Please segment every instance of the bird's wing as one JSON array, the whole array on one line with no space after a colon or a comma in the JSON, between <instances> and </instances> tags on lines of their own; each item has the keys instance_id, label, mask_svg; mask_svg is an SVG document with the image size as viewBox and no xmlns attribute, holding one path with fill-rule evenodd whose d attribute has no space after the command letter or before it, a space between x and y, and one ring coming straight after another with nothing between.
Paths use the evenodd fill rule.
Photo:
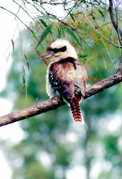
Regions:
<instances>
[{"instance_id":1,"label":"bird's wing","mask_svg":"<svg viewBox=\"0 0 122 179\"><path fill-rule=\"evenodd\" d=\"M87 74L85 68L82 63L78 60L70 57L67 58L51 64L49 72L49 80L53 88L59 92L69 103L70 101L70 100L74 98L74 97L76 94L79 99L85 95L85 91L86 85Z\"/></svg>"},{"instance_id":2,"label":"bird's wing","mask_svg":"<svg viewBox=\"0 0 122 179\"><path fill-rule=\"evenodd\" d=\"M80 90L83 97L85 96L86 83L87 79L87 74L86 70L84 66L80 61L76 59L75 61L76 67L76 75L75 88L77 91L78 86Z\"/></svg>"},{"instance_id":3,"label":"bird's wing","mask_svg":"<svg viewBox=\"0 0 122 179\"><path fill-rule=\"evenodd\" d=\"M74 87L76 76L76 71L74 67L74 64L73 63L68 61L69 60L62 60L58 62L56 62L51 64L49 71L49 80L53 88L59 92L70 104L71 99L75 98L74 97Z\"/></svg>"}]
</instances>

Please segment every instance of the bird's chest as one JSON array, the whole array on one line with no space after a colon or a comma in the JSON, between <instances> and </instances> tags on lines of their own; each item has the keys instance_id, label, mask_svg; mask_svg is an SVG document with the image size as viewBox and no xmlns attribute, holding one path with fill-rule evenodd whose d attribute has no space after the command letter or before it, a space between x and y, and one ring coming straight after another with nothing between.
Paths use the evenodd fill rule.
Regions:
<instances>
[{"instance_id":1,"label":"bird's chest","mask_svg":"<svg viewBox=\"0 0 122 179\"><path fill-rule=\"evenodd\" d=\"M67 85L68 87L69 83L74 83L76 76L76 71L73 66L73 64L67 62L65 63L56 63L50 64L47 70L47 74L46 87L47 92L50 97L57 95L60 95L61 91L62 91L63 85Z\"/></svg>"}]
</instances>

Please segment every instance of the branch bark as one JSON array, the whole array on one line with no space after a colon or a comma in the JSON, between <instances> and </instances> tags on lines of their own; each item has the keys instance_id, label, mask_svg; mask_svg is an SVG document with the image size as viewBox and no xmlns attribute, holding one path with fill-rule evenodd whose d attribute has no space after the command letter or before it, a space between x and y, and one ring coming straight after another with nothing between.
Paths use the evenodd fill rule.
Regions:
<instances>
[{"instance_id":1,"label":"branch bark","mask_svg":"<svg viewBox=\"0 0 122 179\"><path fill-rule=\"evenodd\" d=\"M59 97L56 96L46 101L24 109L14 112L11 113L0 117L0 126L2 126L25 119L36 115L41 114L48 111L56 109L61 106L65 104L65 102L61 101ZM111 87L121 82L122 80L122 55L121 58L119 66L117 72L113 75L109 77L98 82L97 82L86 89L85 98L85 99L100 92L101 91L103 91L110 87Z\"/></svg>"}]
</instances>

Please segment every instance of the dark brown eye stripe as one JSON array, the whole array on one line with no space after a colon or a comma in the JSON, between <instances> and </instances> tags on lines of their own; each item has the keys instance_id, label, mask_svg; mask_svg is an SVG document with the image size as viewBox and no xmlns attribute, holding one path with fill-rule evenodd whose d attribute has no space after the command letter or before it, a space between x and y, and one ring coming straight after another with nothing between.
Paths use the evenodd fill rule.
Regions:
<instances>
[{"instance_id":1,"label":"dark brown eye stripe","mask_svg":"<svg viewBox=\"0 0 122 179\"><path fill-rule=\"evenodd\" d=\"M54 49L50 47L47 48L47 51L51 51L57 53L58 52L62 52L66 51L66 46L64 46L60 48L54 48Z\"/></svg>"}]
</instances>

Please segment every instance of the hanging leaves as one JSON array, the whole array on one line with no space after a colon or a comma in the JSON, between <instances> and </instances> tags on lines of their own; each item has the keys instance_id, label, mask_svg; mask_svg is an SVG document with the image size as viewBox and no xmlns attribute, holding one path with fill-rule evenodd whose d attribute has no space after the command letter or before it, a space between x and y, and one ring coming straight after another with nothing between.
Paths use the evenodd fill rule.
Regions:
<instances>
[{"instance_id":1,"label":"hanging leaves","mask_svg":"<svg viewBox=\"0 0 122 179\"><path fill-rule=\"evenodd\" d=\"M51 31L51 30L53 23L52 23L48 25L44 30L41 35L40 40L39 40L37 45L36 48L37 49L40 44L46 37Z\"/></svg>"},{"instance_id":2,"label":"hanging leaves","mask_svg":"<svg viewBox=\"0 0 122 179\"><path fill-rule=\"evenodd\" d=\"M44 15L39 17L42 19L44 19L45 18L49 20L50 19L56 19L56 16L54 15Z\"/></svg>"},{"instance_id":3,"label":"hanging leaves","mask_svg":"<svg viewBox=\"0 0 122 179\"><path fill-rule=\"evenodd\" d=\"M39 19L40 21L44 26L45 27L49 26L46 24L46 23L43 19Z\"/></svg>"},{"instance_id":4,"label":"hanging leaves","mask_svg":"<svg viewBox=\"0 0 122 179\"><path fill-rule=\"evenodd\" d=\"M26 80L25 77L26 77L25 73L25 69L23 65L22 66L22 81L23 79L22 91L24 91L25 87Z\"/></svg>"},{"instance_id":5,"label":"hanging leaves","mask_svg":"<svg viewBox=\"0 0 122 179\"><path fill-rule=\"evenodd\" d=\"M92 59L92 61L97 72L97 69L98 71L97 66L94 59Z\"/></svg>"},{"instance_id":6,"label":"hanging leaves","mask_svg":"<svg viewBox=\"0 0 122 179\"><path fill-rule=\"evenodd\" d=\"M102 25L101 27L107 26L108 24L112 24L111 20L110 22L108 22Z\"/></svg>"},{"instance_id":7,"label":"hanging leaves","mask_svg":"<svg viewBox=\"0 0 122 179\"><path fill-rule=\"evenodd\" d=\"M76 42L80 45L80 43L75 34L67 27L61 24L60 26L65 30L74 38Z\"/></svg>"},{"instance_id":8,"label":"hanging leaves","mask_svg":"<svg viewBox=\"0 0 122 179\"><path fill-rule=\"evenodd\" d=\"M27 65L29 71L30 70L29 67L29 63L26 55L24 55Z\"/></svg>"},{"instance_id":9,"label":"hanging leaves","mask_svg":"<svg viewBox=\"0 0 122 179\"><path fill-rule=\"evenodd\" d=\"M86 55L78 54L79 59L80 58L84 58L88 56L89 55Z\"/></svg>"},{"instance_id":10,"label":"hanging leaves","mask_svg":"<svg viewBox=\"0 0 122 179\"><path fill-rule=\"evenodd\" d=\"M13 49L13 53L14 51L14 42L12 38L11 41Z\"/></svg>"},{"instance_id":11,"label":"hanging leaves","mask_svg":"<svg viewBox=\"0 0 122 179\"><path fill-rule=\"evenodd\" d=\"M99 8L98 11L101 15L103 18L104 16L104 14L103 13Z\"/></svg>"},{"instance_id":12,"label":"hanging leaves","mask_svg":"<svg viewBox=\"0 0 122 179\"><path fill-rule=\"evenodd\" d=\"M59 26L58 31L58 38L61 38L61 30Z\"/></svg>"}]
</instances>

